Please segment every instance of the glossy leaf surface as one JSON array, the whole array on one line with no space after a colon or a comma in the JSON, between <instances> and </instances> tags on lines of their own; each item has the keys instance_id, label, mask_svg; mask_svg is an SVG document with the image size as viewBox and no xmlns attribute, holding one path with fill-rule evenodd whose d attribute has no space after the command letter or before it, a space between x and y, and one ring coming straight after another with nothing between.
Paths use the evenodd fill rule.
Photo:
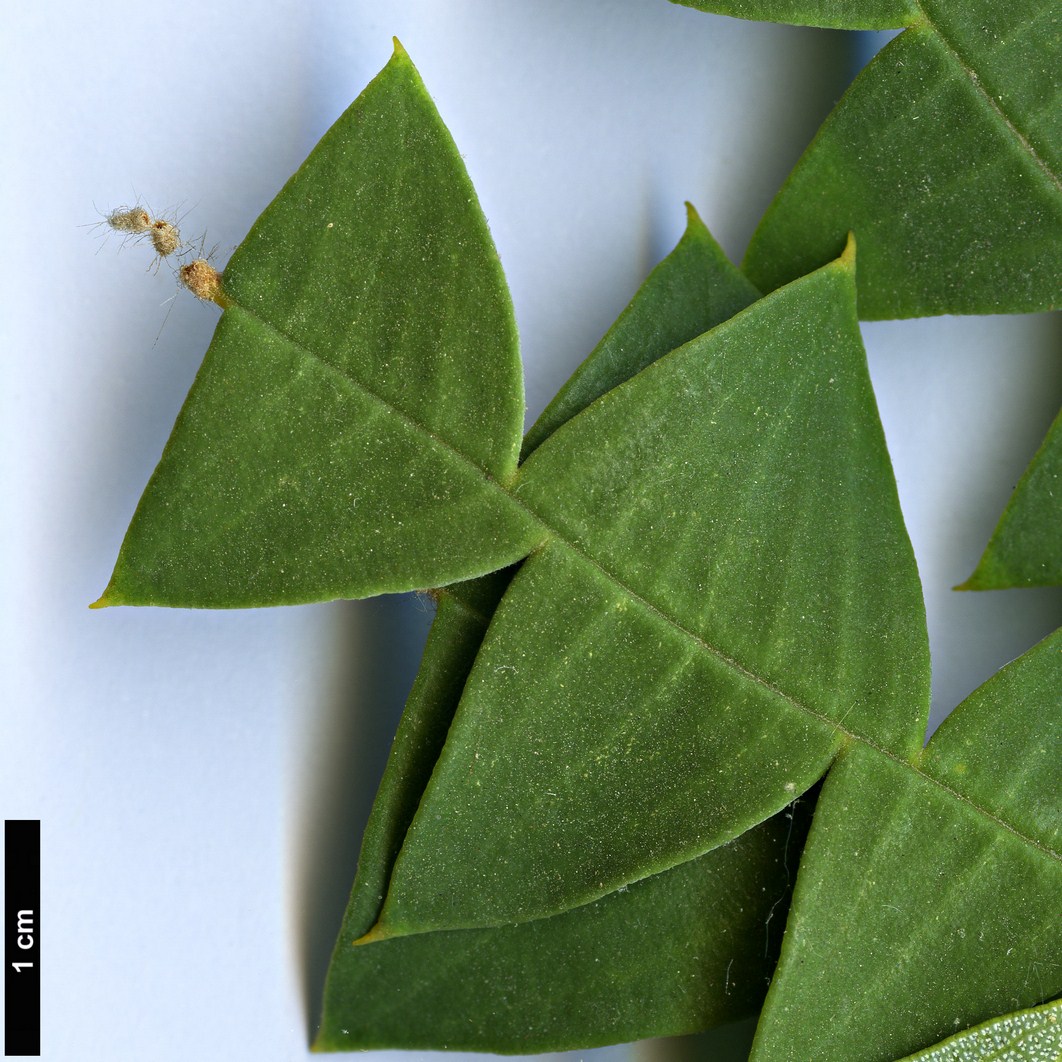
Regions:
<instances>
[{"instance_id":1,"label":"glossy leaf surface","mask_svg":"<svg viewBox=\"0 0 1062 1062\"><path fill-rule=\"evenodd\" d=\"M1062 1003L1057 1002L1008 1015L963 1032L925 1051L909 1056L901 1062L1060 1062L1062 1058Z\"/></svg>"},{"instance_id":2,"label":"glossy leaf surface","mask_svg":"<svg viewBox=\"0 0 1062 1062\"><path fill-rule=\"evenodd\" d=\"M974 573L959 589L980 590L1062 584L1062 412L1050 429L1044 442L1018 484Z\"/></svg>"},{"instance_id":3,"label":"glossy leaf surface","mask_svg":"<svg viewBox=\"0 0 1062 1062\"><path fill-rule=\"evenodd\" d=\"M781 958L761 1020L752 1058L758 1061L840 1057L855 1062L895 1059L1015 1007L1029 1006L1062 991L1062 853L1059 846L1062 810L1058 749L1062 748L1062 632L1055 633L972 694L946 721L914 764L862 743L849 746L827 778L803 856Z\"/></svg>"},{"instance_id":4,"label":"glossy leaf surface","mask_svg":"<svg viewBox=\"0 0 1062 1062\"><path fill-rule=\"evenodd\" d=\"M852 263L846 258L767 298L608 393L550 437L520 471L515 496L553 530L550 542L522 566L495 616L442 755L395 867L379 933L396 934L545 918L697 857L775 813L822 775L847 734L863 734L909 755L921 746L927 700L928 662L920 590L899 510L854 317Z\"/></svg>"},{"instance_id":5,"label":"glossy leaf surface","mask_svg":"<svg viewBox=\"0 0 1062 1062\"><path fill-rule=\"evenodd\" d=\"M501 488L515 470L524 409L514 318L497 256L459 155L407 56L398 46L391 62L333 127L253 228L224 271L226 310L161 462L138 508L102 603L223 607L291 603L428 587L482 574L523 557L541 534Z\"/></svg>"},{"instance_id":6,"label":"glossy leaf surface","mask_svg":"<svg viewBox=\"0 0 1062 1062\"><path fill-rule=\"evenodd\" d=\"M871 319L950 313L1018 312L1052 308L1062 303L1062 263L1056 250L1062 233L1062 13L1048 0L1001 4L993 0L923 0L919 3L774 2L697 0L691 6L746 17L853 28L910 27L868 65L836 107L770 207L750 243L744 269L756 285L766 291L806 273L838 253L849 230L855 232L860 246L860 316Z\"/></svg>"}]
</instances>

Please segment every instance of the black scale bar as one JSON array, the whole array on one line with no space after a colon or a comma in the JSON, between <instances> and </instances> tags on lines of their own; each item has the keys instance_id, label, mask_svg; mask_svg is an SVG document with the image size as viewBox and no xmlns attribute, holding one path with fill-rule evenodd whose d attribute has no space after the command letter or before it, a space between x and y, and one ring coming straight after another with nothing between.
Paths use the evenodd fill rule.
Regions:
<instances>
[{"instance_id":1,"label":"black scale bar","mask_svg":"<svg viewBox=\"0 0 1062 1062\"><path fill-rule=\"evenodd\" d=\"M40 1056L40 820L5 820L5 1056Z\"/></svg>"}]
</instances>

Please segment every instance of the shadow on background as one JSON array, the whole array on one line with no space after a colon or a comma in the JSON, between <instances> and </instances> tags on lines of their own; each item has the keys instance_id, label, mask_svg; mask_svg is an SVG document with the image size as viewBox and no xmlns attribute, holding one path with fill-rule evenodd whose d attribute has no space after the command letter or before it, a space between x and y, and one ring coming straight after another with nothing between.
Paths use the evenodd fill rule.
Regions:
<instances>
[{"instance_id":1,"label":"shadow on background","mask_svg":"<svg viewBox=\"0 0 1062 1062\"><path fill-rule=\"evenodd\" d=\"M733 1023L695 1035L645 1041L635 1046L633 1057L636 1062L745 1062L749 1056L756 1027L756 1018L751 1018L740 1022Z\"/></svg>"},{"instance_id":2,"label":"shadow on background","mask_svg":"<svg viewBox=\"0 0 1062 1062\"><path fill-rule=\"evenodd\" d=\"M362 834L404 704L417 670L434 610L426 596L409 594L335 604L332 674L322 706L317 707L314 733L301 756L305 791L297 824L296 933L309 1038L315 1036L321 1012L325 976L356 871Z\"/></svg>"},{"instance_id":3,"label":"shadow on background","mask_svg":"<svg viewBox=\"0 0 1062 1062\"><path fill-rule=\"evenodd\" d=\"M1034 378L1021 378L1022 400L1016 404L1000 406L1008 411L1007 421L993 430L1006 443L998 445L995 466L984 471L977 491L970 491L961 499L963 507L955 512L954 526L968 529L976 544L977 555L970 558L971 567L977 563L1018 483L1041 446L1058 413L1062 391L1062 317L1056 313L1024 316L1029 327L1020 335L1025 358L1035 351L1035 361L1030 360L1037 371ZM1055 587L1002 591L1026 596L1029 602L1037 593L1046 598L1056 593ZM998 350L1000 364L1007 364L1008 350ZM969 591L974 594L985 593L1000 595L1000 591ZM967 578L969 573L961 571L958 578Z\"/></svg>"},{"instance_id":4,"label":"shadow on background","mask_svg":"<svg viewBox=\"0 0 1062 1062\"><path fill-rule=\"evenodd\" d=\"M741 155L729 158L723 188L729 188L726 200L732 207L726 226L728 247L746 247L767 208L825 119L869 57L856 49L853 39L863 35L846 31L788 27L793 42L778 65L763 77L770 78L776 98L770 109L772 121L767 133L742 146Z\"/></svg>"}]
</instances>

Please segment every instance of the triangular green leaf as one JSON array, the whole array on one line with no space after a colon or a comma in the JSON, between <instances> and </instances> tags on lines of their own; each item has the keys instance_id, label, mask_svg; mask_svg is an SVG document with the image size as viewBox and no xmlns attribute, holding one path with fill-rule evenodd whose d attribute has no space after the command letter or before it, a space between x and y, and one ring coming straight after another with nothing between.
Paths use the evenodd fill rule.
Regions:
<instances>
[{"instance_id":1,"label":"triangular green leaf","mask_svg":"<svg viewBox=\"0 0 1062 1062\"><path fill-rule=\"evenodd\" d=\"M511 306L497 256L460 157L406 54L396 45L395 57L333 127L250 232L224 272L225 309L207 357L128 533L103 604L155 604L220 607L292 603L439 585L487 572L524 556L542 534L502 489L515 471L523 412L521 373Z\"/></svg>"},{"instance_id":2,"label":"triangular green leaf","mask_svg":"<svg viewBox=\"0 0 1062 1062\"><path fill-rule=\"evenodd\" d=\"M529 927L435 934L350 946L371 927L379 911L393 862L440 750L483 635L512 573L507 572L444 589L419 673L410 696L367 827L354 888L329 973L319 1048L464 1046L481 1050L524 1050L577 1046L696 1030L749 1013L759 1004L774 958L774 933L788 901L788 865L799 852L806 816L793 823L792 809L747 833L737 842L632 890ZM676 345L721 321L756 296L690 209L687 230L678 246L652 273L621 317L576 373L577 384L566 388L535 425L544 438L546 422L557 425L588 403Z\"/></svg>"},{"instance_id":3,"label":"triangular green leaf","mask_svg":"<svg viewBox=\"0 0 1062 1062\"><path fill-rule=\"evenodd\" d=\"M1002 515L983 556L971 577L958 589L981 590L1062 584L1062 412L1051 427L1045 440L1018 484Z\"/></svg>"},{"instance_id":4,"label":"triangular green leaf","mask_svg":"<svg viewBox=\"0 0 1062 1062\"><path fill-rule=\"evenodd\" d=\"M578 368L527 433L521 453L524 461L548 436L598 398L667 353L726 320L755 301L761 293L732 265L692 207L687 203L688 225L678 245L655 269L637 295L587 359Z\"/></svg>"},{"instance_id":5,"label":"triangular green leaf","mask_svg":"<svg viewBox=\"0 0 1062 1062\"><path fill-rule=\"evenodd\" d=\"M798 851L800 841L784 818L776 818L721 849L563 915L517 926L424 934L354 946L365 925L346 919L329 973L322 1028L315 1046L326 1051L373 1047L456 1048L510 1052L558 1050L695 1031L756 1012L775 952L768 930L773 916L780 918L788 894L784 854L789 843Z\"/></svg>"},{"instance_id":6,"label":"triangular green leaf","mask_svg":"<svg viewBox=\"0 0 1062 1062\"><path fill-rule=\"evenodd\" d=\"M861 735L911 756L920 748L928 699L928 655L918 580L899 510L855 320L852 263L847 258L771 296L650 367L588 408L540 447L518 476L515 496L551 528L551 539L520 570L492 623L442 756L396 864L378 935L499 924L550 916L695 858L775 813L822 774L847 736Z\"/></svg>"},{"instance_id":7,"label":"triangular green leaf","mask_svg":"<svg viewBox=\"0 0 1062 1062\"><path fill-rule=\"evenodd\" d=\"M358 926L356 937L365 933L374 923L385 895L391 869L444 742L457 705L496 604L509 580L506 572L457 585L459 592L447 589L437 594L437 609L414 684L410 692L363 837L357 872L343 926ZM472 595L460 591L472 587L478 599L474 605L465 599ZM493 588L495 602L485 601Z\"/></svg>"},{"instance_id":8,"label":"triangular green leaf","mask_svg":"<svg viewBox=\"0 0 1062 1062\"><path fill-rule=\"evenodd\" d=\"M442 746L474 659L493 614L513 575L512 569L446 587L437 593L438 611L367 827L351 903L376 903L362 931L367 930L378 912L392 865ZM527 452L594 400L683 343L725 321L757 298L758 294L728 260L691 205L687 204L687 227L677 246L651 273L622 314L529 431L523 450ZM360 924L363 918L348 911L348 920Z\"/></svg>"},{"instance_id":9,"label":"triangular green leaf","mask_svg":"<svg viewBox=\"0 0 1062 1062\"><path fill-rule=\"evenodd\" d=\"M1047 1005L1022 1011L999 1018L958 1034L931 1048L908 1057L900 1062L1062 1062L1062 1002L1057 1001Z\"/></svg>"},{"instance_id":10,"label":"triangular green leaf","mask_svg":"<svg viewBox=\"0 0 1062 1062\"><path fill-rule=\"evenodd\" d=\"M692 6L748 17L847 27L910 26L869 64L831 114L764 217L749 246L744 269L756 285L766 291L803 274L837 254L850 230L860 245L860 316L873 319L947 313L1017 312L1051 308L1062 303L1062 263L1057 252L1062 224L1062 45L1057 5L1045 0L1001 4L993 0L923 0L919 3L757 2L698 0Z\"/></svg>"},{"instance_id":11,"label":"triangular green leaf","mask_svg":"<svg viewBox=\"0 0 1062 1062\"><path fill-rule=\"evenodd\" d=\"M753 1059L843 1058L848 1062L894 1059L1002 1012L1039 1002L1062 991L1062 919L1059 899L1062 894L1062 790L1057 752L1062 745L1062 630L998 673L952 714L914 764L864 744L852 744L826 779L802 863L780 961L757 1034Z\"/></svg>"}]
</instances>

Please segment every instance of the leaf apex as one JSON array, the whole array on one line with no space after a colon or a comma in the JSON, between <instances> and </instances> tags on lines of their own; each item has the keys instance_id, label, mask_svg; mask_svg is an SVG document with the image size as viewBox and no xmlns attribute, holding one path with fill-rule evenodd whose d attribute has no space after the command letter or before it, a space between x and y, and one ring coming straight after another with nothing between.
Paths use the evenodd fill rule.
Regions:
<instances>
[{"instance_id":1,"label":"leaf apex","mask_svg":"<svg viewBox=\"0 0 1062 1062\"><path fill-rule=\"evenodd\" d=\"M94 610L112 607L121 603L112 599L109 595L109 588L103 592L98 599L88 605L89 609Z\"/></svg>"},{"instance_id":2,"label":"leaf apex","mask_svg":"<svg viewBox=\"0 0 1062 1062\"><path fill-rule=\"evenodd\" d=\"M394 934L384 925L378 921L364 934L352 941L352 947L358 947L383 941L391 938Z\"/></svg>"},{"instance_id":3,"label":"leaf apex","mask_svg":"<svg viewBox=\"0 0 1062 1062\"><path fill-rule=\"evenodd\" d=\"M408 60L409 56L407 51L402 44L397 36L393 36L393 58L404 58Z\"/></svg>"},{"instance_id":4,"label":"leaf apex","mask_svg":"<svg viewBox=\"0 0 1062 1062\"><path fill-rule=\"evenodd\" d=\"M848 269L854 273L856 265L856 239L854 231L849 231L847 236L845 248L838 260L844 268Z\"/></svg>"},{"instance_id":5,"label":"leaf apex","mask_svg":"<svg viewBox=\"0 0 1062 1062\"><path fill-rule=\"evenodd\" d=\"M979 566L967 579L951 588L954 592L979 592L991 590L1008 588L1006 584L1000 585L995 582L990 575L986 575Z\"/></svg>"},{"instance_id":6,"label":"leaf apex","mask_svg":"<svg viewBox=\"0 0 1062 1062\"><path fill-rule=\"evenodd\" d=\"M1007 580L1005 572L1001 572L998 564L995 564L989 555L990 551L986 551L970 575L963 582L951 588L955 591L974 592L1002 589L1015 585Z\"/></svg>"}]
</instances>

